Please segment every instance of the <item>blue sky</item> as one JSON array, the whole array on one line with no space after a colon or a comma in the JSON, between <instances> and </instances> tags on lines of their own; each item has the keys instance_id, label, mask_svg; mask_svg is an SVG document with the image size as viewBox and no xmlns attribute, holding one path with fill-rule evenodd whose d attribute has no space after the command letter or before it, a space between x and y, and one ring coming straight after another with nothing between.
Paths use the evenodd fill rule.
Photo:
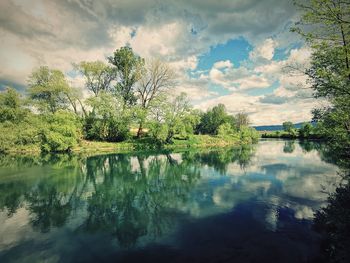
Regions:
<instances>
[{"instance_id":1,"label":"blue sky","mask_svg":"<svg viewBox=\"0 0 350 263\"><path fill-rule=\"evenodd\" d=\"M59 0L46 1L42 0L1 0L0 5L0 33L2 37L0 43L0 58L2 62L0 73L0 91L11 85L25 93L28 76L35 67L44 65L64 71L71 85L81 89L83 97L89 96L82 77L74 72L72 63L97 60L106 61L106 57L112 54L115 49L128 45L138 54L147 60L156 57L167 63L177 72L178 81L171 94L187 93L194 107L204 110L223 102L230 113L248 112L252 125L279 124L287 120L295 122L310 120L310 110L317 105L308 89L305 76L292 74L285 70L289 64L306 67L311 53L299 37L289 31L290 26L299 19L291 0L224 0L220 1L198 0L159 1L155 0L105 0L88 2L80 0L63 1Z\"/></svg>"},{"instance_id":2,"label":"blue sky","mask_svg":"<svg viewBox=\"0 0 350 263\"><path fill-rule=\"evenodd\" d=\"M253 48L249 42L242 37L228 40L226 43L216 45L209 48L209 52L203 54L199 56L199 60L197 65L196 70L207 70L211 69L215 62L226 60L232 61L234 67L239 67L242 61L246 61L249 57L249 53Z\"/></svg>"}]
</instances>

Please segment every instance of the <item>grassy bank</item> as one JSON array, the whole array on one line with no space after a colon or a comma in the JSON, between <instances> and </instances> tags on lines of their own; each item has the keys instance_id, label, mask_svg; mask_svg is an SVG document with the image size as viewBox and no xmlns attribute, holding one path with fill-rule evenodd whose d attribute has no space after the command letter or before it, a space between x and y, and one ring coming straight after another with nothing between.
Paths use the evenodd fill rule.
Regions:
<instances>
[{"instance_id":1,"label":"grassy bank","mask_svg":"<svg viewBox=\"0 0 350 263\"><path fill-rule=\"evenodd\" d=\"M71 152L77 154L93 154L108 153L131 152L139 151L160 150L170 150L177 149L196 148L219 147L239 145L244 145L253 143L252 138L240 138L236 136L222 136L200 135L192 135L185 139L175 138L171 144L160 144L148 137L137 139L132 139L121 142L109 142L93 141L81 140L76 146L71 149ZM14 146L5 153L12 154L31 154L35 155L40 154L40 149L39 145L32 145L28 146Z\"/></svg>"}]
</instances>

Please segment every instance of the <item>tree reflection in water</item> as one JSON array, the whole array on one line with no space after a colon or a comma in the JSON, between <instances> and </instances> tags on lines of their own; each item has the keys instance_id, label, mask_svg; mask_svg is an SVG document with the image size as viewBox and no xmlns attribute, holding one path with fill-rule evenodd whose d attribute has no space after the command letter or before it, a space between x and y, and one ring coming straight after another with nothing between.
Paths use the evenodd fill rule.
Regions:
<instances>
[{"instance_id":1,"label":"tree reflection in water","mask_svg":"<svg viewBox=\"0 0 350 263\"><path fill-rule=\"evenodd\" d=\"M314 222L314 227L322 236L322 245L321 250L323 254L320 258L318 262L350 262L350 249L349 251L350 243L350 187L349 183L350 175L350 160L349 149L340 148L331 144L326 144L322 145L318 145L322 147L321 155L322 159L328 162L336 164L340 167L343 180L334 193L330 193L327 206L316 212Z\"/></svg>"},{"instance_id":2,"label":"tree reflection in water","mask_svg":"<svg viewBox=\"0 0 350 263\"><path fill-rule=\"evenodd\" d=\"M164 152L159 154L116 154L96 156L86 158L66 155L44 156L36 158L0 156L0 166L9 168L2 168L0 187L0 209L7 218L15 217L25 209L25 220L37 235L33 238L50 235L50 240L62 240L69 248L57 248L59 252L75 251L69 256L74 257L79 249L79 241L85 246L95 247L99 256L105 250L107 258L116 251L132 251L136 249L179 233L184 225L197 226L201 233L207 227L216 227L208 223L222 215L228 216L228 223L222 227L226 229L216 235L225 237L225 233L235 233L238 241L248 233L233 227L230 220L242 220L242 224L248 221L246 231L255 226L261 226L261 233L267 232L278 240L291 241L278 231L289 224L294 233L299 226L299 231L307 231L307 224L311 223L312 214L320 199L324 200L324 195L318 195L317 183L326 184L325 174L333 171L334 167L324 163L319 159L339 165L345 172L349 168L347 160L343 155L339 157L340 151L335 151L329 146L318 142L304 141L297 143L290 141L275 141L274 144L261 144L255 157L255 148L246 147L200 151L186 151L179 153ZM323 234L325 255L317 260L336 261L348 260L347 252L349 232L349 186L345 184L329 199L329 205L316 214L315 228ZM244 221L241 213L243 208L252 213L252 218L248 212ZM306 237L299 233L302 238L295 241L298 247ZM17 247L13 246L8 252L16 254ZM102 239L106 243L102 246L97 245ZM235 234L227 234L226 238L231 239ZM211 240L209 236L203 236L203 240ZM216 240L217 247L223 246ZM18 249L27 250L18 246Z\"/></svg>"},{"instance_id":3,"label":"tree reflection in water","mask_svg":"<svg viewBox=\"0 0 350 263\"><path fill-rule=\"evenodd\" d=\"M120 246L128 248L135 246L140 237L157 238L170 229L174 227L174 213L179 213L176 208L187 201L189 193L200 177L200 167L204 164L213 167L224 174L228 164L236 161L242 168L246 166L255 150L248 147L202 152L190 151L179 154L166 153L155 155L139 154L135 156L124 154L103 155L84 158L66 155L44 156L37 158L25 158L2 156L0 160L3 166L15 167L16 171L27 168L31 174L24 180L17 182L7 182L0 184L0 189L7 189L0 192L0 210L6 209L8 217L12 216L20 207L24 207L29 211L30 221L34 229L44 233L54 228L65 226L70 216L86 209L86 215L75 231L93 233L108 233L116 238ZM35 168L39 163L47 172L48 176L37 176Z\"/></svg>"}]
</instances>

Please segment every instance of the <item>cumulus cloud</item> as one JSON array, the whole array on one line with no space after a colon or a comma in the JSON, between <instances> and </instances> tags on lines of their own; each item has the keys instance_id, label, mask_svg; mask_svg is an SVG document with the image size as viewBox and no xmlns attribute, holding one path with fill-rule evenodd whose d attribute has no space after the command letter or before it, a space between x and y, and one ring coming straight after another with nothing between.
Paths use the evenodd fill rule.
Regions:
<instances>
[{"instance_id":1,"label":"cumulus cloud","mask_svg":"<svg viewBox=\"0 0 350 263\"><path fill-rule=\"evenodd\" d=\"M293 122L300 122L311 119L311 110L319 103L312 99L312 91L307 82L307 77L303 72L309 65L311 51L305 47L290 49L283 60L273 60L274 53L278 45L276 41L269 38L255 46L255 47L249 54L249 59L245 61L238 67L234 67L230 61L219 61L213 65L208 74L208 80L217 85L220 85L228 90L232 91L232 93L218 97L212 98L196 106L203 109L211 107L217 103L224 103L233 114L242 111L247 112L250 116L252 123L256 125L271 124L280 124L284 121L289 120ZM273 90L264 92L265 89L272 87L274 85ZM263 92L255 92L262 89Z\"/></svg>"}]
</instances>

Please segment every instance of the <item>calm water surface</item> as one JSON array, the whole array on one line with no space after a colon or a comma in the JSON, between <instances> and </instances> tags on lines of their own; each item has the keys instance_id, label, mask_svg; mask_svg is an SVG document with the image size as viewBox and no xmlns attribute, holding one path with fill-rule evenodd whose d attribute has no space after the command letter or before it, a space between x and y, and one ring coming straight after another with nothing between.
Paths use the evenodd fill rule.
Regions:
<instances>
[{"instance_id":1,"label":"calm water surface","mask_svg":"<svg viewBox=\"0 0 350 263\"><path fill-rule=\"evenodd\" d=\"M263 140L251 148L222 149L211 151L190 151L178 153L101 155L85 158L74 156L47 156L35 159L0 157L0 262L216 262L308 262L317 256L319 247L317 234L311 229L313 213L324 204L328 194L333 191L338 181L337 166L324 162L319 144L277 140Z\"/></svg>"}]
</instances>

